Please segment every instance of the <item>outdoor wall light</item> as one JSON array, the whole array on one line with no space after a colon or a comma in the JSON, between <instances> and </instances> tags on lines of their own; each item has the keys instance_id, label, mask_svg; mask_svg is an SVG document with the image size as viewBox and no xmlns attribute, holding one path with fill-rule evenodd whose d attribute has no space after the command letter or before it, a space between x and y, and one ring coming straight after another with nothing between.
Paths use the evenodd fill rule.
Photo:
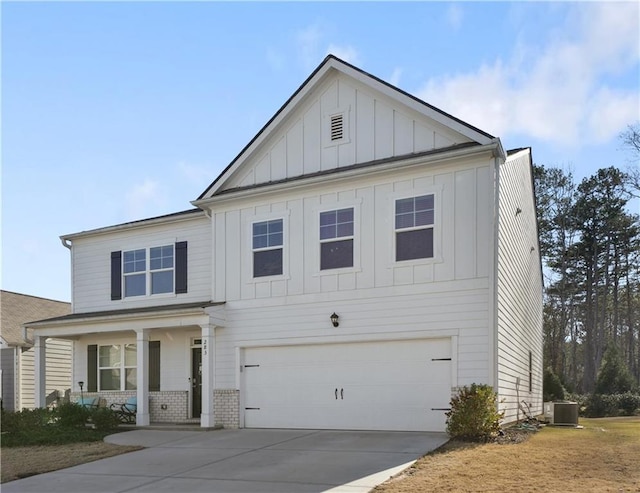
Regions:
<instances>
[{"instance_id":1,"label":"outdoor wall light","mask_svg":"<svg viewBox=\"0 0 640 493\"><path fill-rule=\"evenodd\" d=\"M83 389L84 383L83 381L79 381L78 384L80 388L81 396L81 401L83 404Z\"/></svg>"},{"instance_id":2,"label":"outdoor wall light","mask_svg":"<svg viewBox=\"0 0 640 493\"><path fill-rule=\"evenodd\" d=\"M334 311L330 317L332 323L334 327L338 327L339 325L339 317Z\"/></svg>"}]
</instances>

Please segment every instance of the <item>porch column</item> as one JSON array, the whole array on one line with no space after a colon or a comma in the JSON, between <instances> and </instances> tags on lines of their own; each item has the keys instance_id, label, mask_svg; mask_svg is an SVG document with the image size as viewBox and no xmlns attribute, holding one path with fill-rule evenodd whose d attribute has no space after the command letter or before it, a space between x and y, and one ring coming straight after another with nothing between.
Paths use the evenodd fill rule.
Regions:
<instances>
[{"instance_id":1,"label":"porch column","mask_svg":"<svg viewBox=\"0 0 640 493\"><path fill-rule=\"evenodd\" d=\"M147 426L150 424L149 405L149 376L148 372L149 348L149 329L136 330L137 352L137 402L136 425L141 426Z\"/></svg>"},{"instance_id":2,"label":"porch column","mask_svg":"<svg viewBox=\"0 0 640 493\"><path fill-rule=\"evenodd\" d=\"M201 427L209 428L215 425L214 407L213 403L215 382L215 325L201 325L202 335L202 400Z\"/></svg>"},{"instance_id":3,"label":"porch column","mask_svg":"<svg viewBox=\"0 0 640 493\"><path fill-rule=\"evenodd\" d=\"M35 408L42 408L46 407L46 337L38 336L34 336L34 392Z\"/></svg>"}]
</instances>

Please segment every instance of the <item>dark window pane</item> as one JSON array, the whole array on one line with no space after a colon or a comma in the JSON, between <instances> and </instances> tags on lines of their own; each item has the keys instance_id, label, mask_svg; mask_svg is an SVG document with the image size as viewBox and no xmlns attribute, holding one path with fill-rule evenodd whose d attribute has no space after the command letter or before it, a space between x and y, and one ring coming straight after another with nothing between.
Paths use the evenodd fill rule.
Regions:
<instances>
[{"instance_id":1,"label":"dark window pane","mask_svg":"<svg viewBox=\"0 0 640 493\"><path fill-rule=\"evenodd\" d=\"M166 271L156 272L151 273L151 294L168 293L173 292L173 270Z\"/></svg>"},{"instance_id":2,"label":"dark window pane","mask_svg":"<svg viewBox=\"0 0 640 493\"><path fill-rule=\"evenodd\" d=\"M351 267L353 266L353 240L346 240L323 243L321 245L321 263L320 268L323 270L338 268Z\"/></svg>"},{"instance_id":3,"label":"dark window pane","mask_svg":"<svg viewBox=\"0 0 640 493\"><path fill-rule=\"evenodd\" d=\"M256 249L260 248L264 248L268 246L268 237L265 233L265 235L262 235L254 236L253 241L253 248Z\"/></svg>"},{"instance_id":4,"label":"dark window pane","mask_svg":"<svg viewBox=\"0 0 640 493\"><path fill-rule=\"evenodd\" d=\"M417 212L415 216L415 226L433 225L434 219L434 211L432 210Z\"/></svg>"},{"instance_id":5,"label":"dark window pane","mask_svg":"<svg viewBox=\"0 0 640 493\"><path fill-rule=\"evenodd\" d=\"M281 220L275 220L273 221L269 221L268 224L268 229L269 233L281 233L283 230L283 221Z\"/></svg>"},{"instance_id":6,"label":"dark window pane","mask_svg":"<svg viewBox=\"0 0 640 493\"><path fill-rule=\"evenodd\" d=\"M396 215L396 229L400 229L404 228L413 227L414 225L414 213L409 213L407 214L402 214Z\"/></svg>"},{"instance_id":7,"label":"dark window pane","mask_svg":"<svg viewBox=\"0 0 640 493\"><path fill-rule=\"evenodd\" d=\"M320 214L320 224L321 226L332 225L336 224L337 218L337 212L335 211L327 211L329 212L324 212Z\"/></svg>"},{"instance_id":8,"label":"dark window pane","mask_svg":"<svg viewBox=\"0 0 640 493\"><path fill-rule=\"evenodd\" d=\"M396 261L400 261L407 260L433 257L433 228L423 229L396 233Z\"/></svg>"},{"instance_id":9,"label":"dark window pane","mask_svg":"<svg viewBox=\"0 0 640 493\"><path fill-rule=\"evenodd\" d=\"M161 269L162 267L162 262L160 258L151 258L150 261L150 269L153 270Z\"/></svg>"},{"instance_id":10,"label":"dark window pane","mask_svg":"<svg viewBox=\"0 0 640 493\"><path fill-rule=\"evenodd\" d=\"M424 195L426 196L415 197L415 211L421 211L435 208L434 207L434 195Z\"/></svg>"},{"instance_id":11,"label":"dark window pane","mask_svg":"<svg viewBox=\"0 0 640 493\"><path fill-rule=\"evenodd\" d=\"M268 231L267 222L261 222L257 223L253 223L253 234L254 236L259 235L263 235L267 234Z\"/></svg>"},{"instance_id":12,"label":"dark window pane","mask_svg":"<svg viewBox=\"0 0 640 493\"><path fill-rule=\"evenodd\" d=\"M414 210L414 198L409 198L407 199L401 199L396 201L396 214L400 214L404 213L413 212Z\"/></svg>"},{"instance_id":13,"label":"dark window pane","mask_svg":"<svg viewBox=\"0 0 640 493\"><path fill-rule=\"evenodd\" d=\"M282 249L274 249L272 250L254 252L254 277L259 277L277 275L281 275L283 271L282 268L282 256L283 252Z\"/></svg>"},{"instance_id":14,"label":"dark window pane","mask_svg":"<svg viewBox=\"0 0 640 493\"><path fill-rule=\"evenodd\" d=\"M337 223L353 222L353 208L349 208L347 209L342 209L337 211Z\"/></svg>"},{"instance_id":15,"label":"dark window pane","mask_svg":"<svg viewBox=\"0 0 640 493\"><path fill-rule=\"evenodd\" d=\"M321 226L320 231L320 238L321 240L334 238L336 237L336 229L335 225L329 225L327 226Z\"/></svg>"},{"instance_id":16,"label":"dark window pane","mask_svg":"<svg viewBox=\"0 0 640 493\"><path fill-rule=\"evenodd\" d=\"M125 297L145 295L146 293L146 274L137 274L125 276Z\"/></svg>"},{"instance_id":17,"label":"dark window pane","mask_svg":"<svg viewBox=\"0 0 640 493\"><path fill-rule=\"evenodd\" d=\"M173 257L173 247L172 245L162 246L162 256L165 257Z\"/></svg>"},{"instance_id":18,"label":"dark window pane","mask_svg":"<svg viewBox=\"0 0 640 493\"><path fill-rule=\"evenodd\" d=\"M353 223L345 223L343 224L338 224L337 229L337 237L352 236L353 236Z\"/></svg>"},{"instance_id":19,"label":"dark window pane","mask_svg":"<svg viewBox=\"0 0 640 493\"><path fill-rule=\"evenodd\" d=\"M267 246L282 246L283 242L283 234L281 233L270 233L269 236L269 245Z\"/></svg>"}]
</instances>

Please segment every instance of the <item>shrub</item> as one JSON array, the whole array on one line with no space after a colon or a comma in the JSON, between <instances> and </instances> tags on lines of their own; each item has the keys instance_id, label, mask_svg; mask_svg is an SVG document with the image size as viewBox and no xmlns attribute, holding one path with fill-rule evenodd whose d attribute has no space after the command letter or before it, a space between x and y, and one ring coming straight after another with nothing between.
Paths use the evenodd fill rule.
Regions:
<instances>
[{"instance_id":1,"label":"shrub","mask_svg":"<svg viewBox=\"0 0 640 493\"><path fill-rule=\"evenodd\" d=\"M32 410L24 409L21 411L14 412L2 411L2 415L1 428L3 432L11 432L23 429L34 429L43 427L52 423L55 419L55 410L51 410L46 408L37 408Z\"/></svg>"},{"instance_id":2,"label":"shrub","mask_svg":"<svg viewBox=\"0 0 640 493\"><path fill-rule=\"evenodd\" d=\"M588 417L598 417L613 416L617 415L617 405L614 396L607 394L600 394L594 393L587 399L585 414Z\"/></svg>"},{"instance_id":3,"label":"shrub","mask_svg":"<svg viewBox=\"0 0 640 493\"><path fill-rule=\"evenodd\" d=\"M76 403L63 403L57 408L58 424L63 427L84 427L88 420L90 415L90 411L87 408Z\"/></svg>"},{"instance_id":4,"label":"shrub","mask_svg":"<svg viewBox=\"0 0 640 493\"><path fill-rule=\"evenodd\" d=\"M91 421L94 425L96 430L103 431L111 431L115 429L119 426L120 422L117 416L114 411L108 408L99 408L93 409L90 413L90 417Z\"/></svg>"},{"instance_id":5,"label":"shrub","mask_svg":"<svg viewBox=\"0 0 640 493\"><path fill-rule=\"evenodd\" d=\"M447 419L447 433L453 438L468 441L487 441L498 434L503 413L498 412L496 406L497 396L492 387L484 384L474 384L460 388L457 395L451 399L451 410L446 413Z\"/></svg>"},{"instance_id":6,"label":"shrub","mask_svg":"<svg viewBox=\"0 0 640 493\"><path fill-rule=\"evenodd\" d=\"M640 408L640 394L636 394L629 392L617 395L618 399L618 408L622 411L622 415L629 416L633 416L636 410Z\"/></svg>"},{"instance_id":7,"label":"shrub","mask_svg":"<svg viewBox=\"0 0 640 493\"><path fill-rule=\"evenodd\" d=\"M560 379L553 371L550 367L545 370L543 378L543 400L548 401L565 400L565 390Z\"/></svg>"}]
</instances>

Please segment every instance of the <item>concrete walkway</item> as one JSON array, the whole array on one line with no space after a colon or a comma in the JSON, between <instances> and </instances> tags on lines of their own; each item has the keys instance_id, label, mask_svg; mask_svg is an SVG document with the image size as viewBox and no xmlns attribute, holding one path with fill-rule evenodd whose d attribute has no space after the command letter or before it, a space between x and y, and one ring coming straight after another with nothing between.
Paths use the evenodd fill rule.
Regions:
<instances>
[{"instance_id":1,"label":"concrete walkway","mask_svg":"<svg viewBox=\"0 0 640 493\"><path fill-rule=\"evenodd\" d=\"M99 493L104 492L220 492L239 493L262 492L285 493L324 492L364 493L411 465L419 457L445 443L448 437L443 433L329 431L301 430L273 430L243 429L208 431L174 431L138 430L111 435L104 441L124 445L143 445L146 449L3 484L1 493L56 492Z\"/></svg>"}]
</instances>

